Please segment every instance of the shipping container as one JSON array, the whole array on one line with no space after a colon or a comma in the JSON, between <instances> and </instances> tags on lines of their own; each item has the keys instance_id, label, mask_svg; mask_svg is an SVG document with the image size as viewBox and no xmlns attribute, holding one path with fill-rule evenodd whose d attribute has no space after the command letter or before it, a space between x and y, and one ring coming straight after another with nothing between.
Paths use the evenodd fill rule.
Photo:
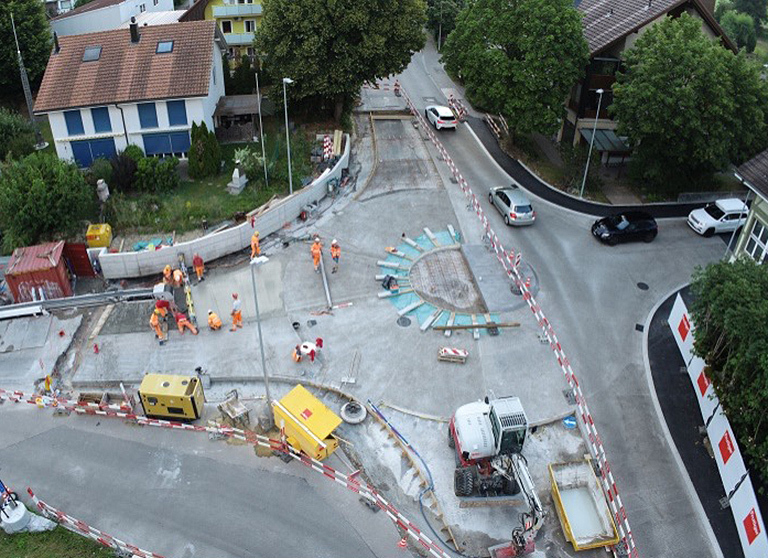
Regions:
<instances>
[{"instance_id":1,"label":"shipping container","mask_svg":"<svg viewBox=\"0 0 768 558\"><path fill-rule=\"evenodd\" d=\"M139 389L139 397L146 416L167 419L175 419L196 420L202 415L205 399L202 385L198 377L168 374L145 374Z\"/></svg>"},{"instance_id":2,"label":"shipping container","mask_svg":"<svg viewBox=\"0 0 768 558\"><path fill-rule=\"evenodd\" d=\"M5 272L5 280L16 303L28 302L33 300L52 299L72 296L73 292L70 282L68 270L63 257L64 241L27 247L17 248L13 253Z\"/></svg>"}]
</instances>

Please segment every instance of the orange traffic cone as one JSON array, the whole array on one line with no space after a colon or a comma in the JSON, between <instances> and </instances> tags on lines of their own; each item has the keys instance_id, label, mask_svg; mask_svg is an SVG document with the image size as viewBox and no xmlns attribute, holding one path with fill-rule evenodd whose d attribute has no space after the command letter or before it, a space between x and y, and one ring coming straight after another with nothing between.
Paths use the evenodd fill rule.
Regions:
<instances>
[{"instance_id":1,"label":"orange traffic cone","mask_svg":"<svg viewBox=\"0 0 768 558\"><path fill-rule=\"evenodd\" d=\"M407 547L407 541L405 537L404 537L400 539L400 540L397 544L398 548L405 550Z\"/></svg>"}]
</instances>

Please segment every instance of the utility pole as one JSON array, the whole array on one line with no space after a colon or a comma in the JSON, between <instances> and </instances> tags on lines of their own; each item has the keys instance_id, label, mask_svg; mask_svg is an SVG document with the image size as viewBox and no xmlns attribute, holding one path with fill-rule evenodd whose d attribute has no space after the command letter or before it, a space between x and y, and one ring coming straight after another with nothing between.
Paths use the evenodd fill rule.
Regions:
<instances>
[{"instance_id":1,"label":"utility pole","mask_svg":"<svg viewBox=\"0 0 768 558\"><path fill-rule=\"evenodd\" d=\"M442 27L442 9L443 5L442 0L440 0L439 17L439 23L438 36L437 47L438 53L439 53L441 49Z\"/></svg>"},{"instance_id":2,"label":"utility pole","mask_svg":"<svg viewBox=\"0 0 768 558\"><path fill-rule=\"evenodd\" d=\"M31 91L18 40L13 13L11 13L11 18L12 26L17 52L18 62L23 89L29 114L30 119L34 129L36 140L35 149L40 150L45 149L48 145L43 139L33 113L33 108Z\"/></svg>"}]
</instances>

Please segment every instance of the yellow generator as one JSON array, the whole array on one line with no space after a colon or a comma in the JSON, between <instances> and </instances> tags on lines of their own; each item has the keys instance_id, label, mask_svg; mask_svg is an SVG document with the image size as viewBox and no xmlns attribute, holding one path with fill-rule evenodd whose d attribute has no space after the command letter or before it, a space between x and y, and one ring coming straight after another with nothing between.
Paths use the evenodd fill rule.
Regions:
<instances>
[{"instance_id":1,"label":"yellow generator","mask_svg":"<svg viewBox=\"0 0 768 558\"><path fill-rule=\"evenodd\" d=\"M146 374L139 388L139 396L145 415L149 417L194 420L200 418L205 401L202 384L196 376L188 376L164 374Z\"/></svg>"},{"instance_id":2,"label":"yellow generator","mask_svg":"<svg viewBox=\"0 0 768 558\"><path fill-rule=\"evenodd\" d=\"M309 456L319 460L323 460L333 453L338 447L338 442L336 438L332 437L332 433L342 420L300 384L292 389L284 398L274 404L274 417L276 426L285 430L286 441L297 451L301 451Z\"/></svg>"}]
</instances>

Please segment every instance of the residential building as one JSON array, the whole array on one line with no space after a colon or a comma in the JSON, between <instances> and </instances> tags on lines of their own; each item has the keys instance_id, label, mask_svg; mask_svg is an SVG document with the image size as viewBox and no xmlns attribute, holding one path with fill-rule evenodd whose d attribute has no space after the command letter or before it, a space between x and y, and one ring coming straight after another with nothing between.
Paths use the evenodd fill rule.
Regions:
<instances>
[{"instance_id":1,"label":"residential building","mask_svg":"<svg viewBox=\"0 0 768 558\"><path fill-rule=\"evenodd\" d=\"M174 0L93 0L77 8L62 13L51 20L51 28L60 36L74 35L115 29L128 22L132 18L148 12L174 11Z\"/></svg>"},{"instance_id":2,"label":"residential building","mask_svg":"<svg viewBox=\"0 0 768 558\"><path fill-rule=\"evenodd\" d=\"M622 52L631 47L642 34L651 26L667 17L678 17L684 12L700 19L703 31L711 38L719 38L724 47L737 51L735 45L725 34L713 16L711 3L705 4L703 0L575 0L576 7L582 14L583 33L589 47L590 58L585 77L573 87L566 105L566 117L557 139L578 144L583 141L589 142L597 119L594 148L601 153L603 163L619 162L629 155L629 149L624 140L616 135L617 122L611 118L607 110L613 100L612 86L622 62ZM603 92L599 116L597 112L600 88Z\"/></svg>"},{"instance_id":3,"label":"residential building","mask_svg":"<svg viewBox=\"0 0 768 558\"><path fill-rule=\"evenodd\" d=\"M45 4L46 11L51 17L68 12L74 8L75 0L43 0Z\"/></svg>"},{"instance_id":4,"label":"residential building","mask_svg":"<svg viewBox=\"0 0 768 558\"><path fill-rule=\"evenodd\" d=\"M190 146L190 131L192 124L205 122L210 129L214 128L213 116L219 99L224 95L222 53L226 45L214 22L200 21L143 27L134 24L129 28L59 38L50 57L35 104L35 114L47 114L57 154L62 159L75 161L81 166L89 166L96 157L108 158L131 144L139 145L147 155L186 157Z\"/></svg>"},{"instance_id":5,"label":"residential building","mask_svg":"<svg viewBox=\"0 0 768 558\"><path fill-rule=\"evenodd\" d=\"M224 36L229 47L228 52L230 58L237 62L245 55L254 58L253 44L262 13L262 7L259 0L197 0L181 19L181 21L200 19L215 21Z\"/></svg>"},{"instance_id":6,"label":"residential building","mask_svg":"<svg viewBox=\"0 0 768 558\"><path fill-rule=\"evenodd\" d=\"M738 167L735 174L750 191L750 195L754 193L754 200L751 204L746 222L742 230L734 251L734 257L744 256L749 257L761 264L768 262L768 149Z\"/></svg>"}]
</instances>

